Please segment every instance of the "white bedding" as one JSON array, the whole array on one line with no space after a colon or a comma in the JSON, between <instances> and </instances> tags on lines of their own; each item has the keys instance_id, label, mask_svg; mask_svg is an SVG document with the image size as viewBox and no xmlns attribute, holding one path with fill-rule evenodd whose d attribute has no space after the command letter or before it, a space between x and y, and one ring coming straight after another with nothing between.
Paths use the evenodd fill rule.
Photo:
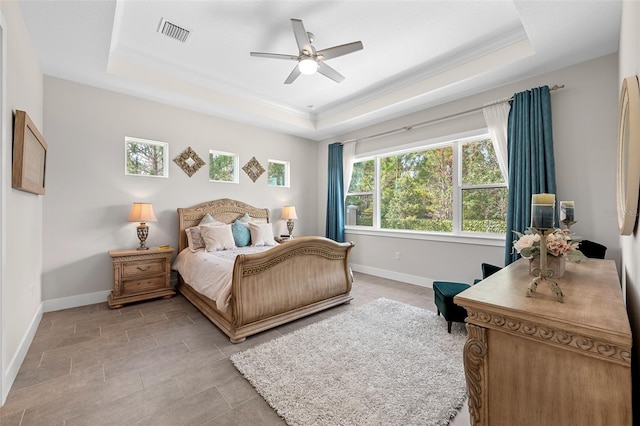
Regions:
<instances>
[{"instance_id":1,"label":"white bedding","mask_svg":"<svg viewBox=\"0 0 640 426\"><path fill-rule=\"evenodd\" d=\"M232 278L234 261L237 255L263 252L274 247L270 246L250 246L228 250L208 252L201 249L193 253L188 247L181 251L172 265L172 269L178 271L182 277L192 288L215 302L218 310L225 312L228 308L231 295Z\"/></svg>"}]
</instances>

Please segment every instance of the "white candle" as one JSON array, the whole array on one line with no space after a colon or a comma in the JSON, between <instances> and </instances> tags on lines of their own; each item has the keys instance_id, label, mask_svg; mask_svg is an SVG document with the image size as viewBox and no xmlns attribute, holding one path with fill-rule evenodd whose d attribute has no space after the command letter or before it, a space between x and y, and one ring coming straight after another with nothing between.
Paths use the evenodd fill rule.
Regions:
<instances>
[{"instance_id":1,"label":"white candle","mask_svg":"<svg viewBox=\"0 0 640 426\"><path fill-rule=\"evenodd\" d=\"M574 201L561 201L560 204L561 216L561 220L571 221L575 221L574 208Z\"/></svg>"},{"instance_id":2,"label":"white candle","mask_svg":"<svg viewBox=\"0 0 640 426\"><path fill-rule=\"evenodd\" d=\"M551 204L555 204L555 194L542 193L540 194L533 194L532 197L532 204L544 204L548 205Z\"/></svg>"},{"instance_id":3,"label":"white candle","mask_svg":"<svg viewBox=\"0 0 640 426\"><path fill-rule=\"evenodd\" d=\"M531 221L531 226L540 229L546 229L554 227L555 201L555 194L549 194L544 193L540 194L532 194Z\"/></svg>"}]
</instances>

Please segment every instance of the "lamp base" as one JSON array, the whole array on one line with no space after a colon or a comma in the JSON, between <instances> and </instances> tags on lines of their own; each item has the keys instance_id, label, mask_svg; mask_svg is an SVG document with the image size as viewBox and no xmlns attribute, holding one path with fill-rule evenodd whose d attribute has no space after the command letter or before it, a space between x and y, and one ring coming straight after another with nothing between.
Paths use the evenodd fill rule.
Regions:
<instances>
[{"instance_id":1,"label":"lamp base","mask_svg":"<svg viewBox=\"0 0 640 426\"><path fill-rule=\"evenodd\" d=\"M140 241L140 246L136 249L139 250L146 250L150 249L146 246L146 240L148 236L148 226L145 224L141 223L141 225L137 227L137 235Z\"/></svg>"},{"instance_id":2,"label":"lamp base","mask_svg":"<svg viewBox=\"0 0 640 426\"><path fill-rule=\"evenodd\" d=\"M293 220L289 219L287 222L287 228L289 233L289 237L290 239L293 238L292 233L294 228L294 224Z\"/></svg>"}]
</instances>

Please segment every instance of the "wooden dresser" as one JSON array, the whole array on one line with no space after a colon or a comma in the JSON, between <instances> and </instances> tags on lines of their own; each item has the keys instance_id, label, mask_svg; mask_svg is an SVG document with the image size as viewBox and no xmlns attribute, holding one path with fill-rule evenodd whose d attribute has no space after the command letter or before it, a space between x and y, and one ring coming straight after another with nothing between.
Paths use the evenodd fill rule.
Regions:
<instances>
[{"instance_id":1,"label":"wooden dresser","mask_svg":"<svg viewBox=\"0 0 640 426\"><path fill-rule=\"evenodd\" d=\"M528 273L528 260L521 259L456 296L454 301L468 310L467 326L468 338L464 350L465 371L469 394L469 407L472 425L513 426L535 425L618 426L631 425L631 356L632 336L614 261L591 259L581 264L567 263L565 275L556 280L564 294L564 303L556 302L547 283L541 283L532 297L524 297L531 278Z\"/></svg>"}]
</instances>

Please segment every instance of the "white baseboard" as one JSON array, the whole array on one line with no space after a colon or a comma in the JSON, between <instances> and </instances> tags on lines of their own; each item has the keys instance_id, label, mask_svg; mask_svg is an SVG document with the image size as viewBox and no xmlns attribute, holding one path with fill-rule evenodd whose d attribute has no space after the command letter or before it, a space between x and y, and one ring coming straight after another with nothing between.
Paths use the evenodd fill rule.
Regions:
<instances>
[{"instance_id":1,"label":"white baseboard","mask_svg":"<svg viewBox=\"0 0 640 426\"><path fill-rule=\"evenodd\" d=\"M431 288L435 280L419 276L407 274L361 265L351 263L350 265L353 271L367 274L393 280L407 283L424 287Z\"/></svg>"},{"instance_id":2,"label":"white baseboard","mask_svg":"<svg viewBox=\"0 0 640 426\"><path fill-rule=\"evenodd\" d=\"M4 373L2 379L3 383L2 390L2 403L0 406L4 405L9 392L13 384L30 346L34 338L43 315L43 305L41 302L15 354Z\"/></svg>"},{"instance_id":3,"label":"white baseboard","mask_svg":"<svg viewBox=\"0 0 640 426\"><path fill-rule=\"evenodd\" d=\"M44 302L44 312L50 312L98 303L106 302L108 297L111 292L109 289L105 291L97 292L61 298L46 300Z\"/></svg>"}]
</instances>

